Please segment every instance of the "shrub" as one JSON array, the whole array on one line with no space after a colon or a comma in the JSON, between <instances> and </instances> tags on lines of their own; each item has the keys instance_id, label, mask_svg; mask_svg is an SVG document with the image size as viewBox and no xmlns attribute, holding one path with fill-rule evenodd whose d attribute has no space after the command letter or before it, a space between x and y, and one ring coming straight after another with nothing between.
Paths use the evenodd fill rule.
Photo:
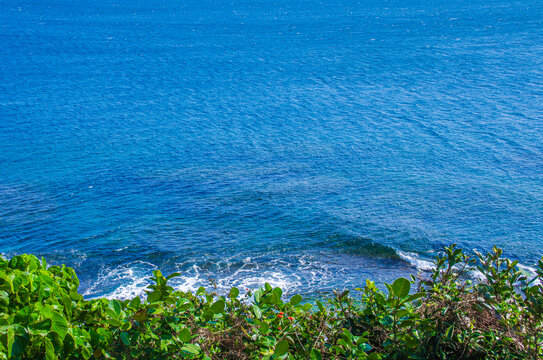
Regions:
<instances>
[{"instance_id":1,"label":"shrub","mask_svg":"<svg viewBox=\"0 0 543 360\"><path fill-rule=\"evenodd\" d=\"M0 258L0 359L287 359L540 359L543 354L543 294L541 282L543 275L543 258L539 263L536 277L530 279L518 269L517 262L502 258L502 251L496 248L484 255L468 256L453 245L435 260L435 268L427 278L397 279L383 291L370 280L352 296L349 291L335 292L326 299L305 303L299 294L285 300L282 290L268 285L240 296L240 289L232 288L226 297L200 287L194 294L177 291L168 285L168 280L180 274L175 273L166 277L159 271L153 271L153 285L149 286L145 301L137 297L125 301L103 299L85 300L78 292L79 281L74 270L68 267L50 266L32 255L18 255L8 261ZM481 280L472 283L473 272L478 272Z\"/></svg>"}]
</instances>

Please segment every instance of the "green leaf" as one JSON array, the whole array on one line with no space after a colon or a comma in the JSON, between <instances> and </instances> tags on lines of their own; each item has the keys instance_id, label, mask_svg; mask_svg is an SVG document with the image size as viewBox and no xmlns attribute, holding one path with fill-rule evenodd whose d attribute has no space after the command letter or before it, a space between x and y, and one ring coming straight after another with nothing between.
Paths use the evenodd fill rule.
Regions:
<instances>
[{"instance_id":1,"label":"green leaf","mask_svg":"<svg viewBox=\"0 0 543 360\"><path fill-rule=\"evenodd\" d=\"M238 297L239 293L239 289L235 287L234 287L230 290L229 297L232 299L236 299Z\"/></svg>"},{"instance_id":2,"label":"green leaf","mask_svg":"<svg viewBox=\"0 0 543 360\"><path fill-rule=\"evenodd\" d=\"M52 343L49 338L45 337L44 338L45 347L46 353L46 360L56 360L57 358L54 347Z\"/></svg>"},{"instance_id":3,"label":"green leaf","mask_svg":"<svg viewBox=\"0 0 543 360\"><path fill-rule=\"evenodd\" d=\"M110 300L108 305L108 309L109 309L114 313L111 315L117 319L118 319L121 312L121 306L118 300Z\"/></svg>"},{"instance_id":4,"label":"green leaf","mask_svg":"<svg viewBox=\"0 0 543 360\"><path fill-rule=\"evenodd\" d=\"M201 288L200 286L196 292L196 296L202 295L205 294L206 291L204 287L202 285Z\"/></svg>"},{"instance_id":5,"label":"green leaf","mask_svg":"<svg viewBox=\"0 0 543 360\"><path fill-rule=\"evenodd\" d=\"M180 276L182 275L178 272L175 272L171 274L166 277L167 280L169 280L176 277Z\"/></svg>"},{"instance_id":6,"label":"green leaf","mask_svg":"<svg viewBox=\"0 0 543 360\"><path fill-rule=\"evenodd\" d=\"M276 344L274 352L274 355L278 357L282 356L287 353L289 348L289 344L287 340L282 340Z\"/></svg>"},{"instance_id":7,"label":"green leaf","mask_svg":"<svg viewBox=\"0 0 543 360\"><path fill-rule=\"evenodd\" d=\"M4 291L0 291L0 305L4 307L7 307L9 304L9 295L8 293Z\"/></svg>"},{"instance_id":8,"label":"green leaf","mask_svg":"<svg viewBox=\"0 0 543 360\"><path fill-rule=\"evenodd\" d=\"M212 305L210 309L216 314L221 313L224 311L225 306L225 302L223 300L219 300L212 304Z\"/></svg>"},{"instance_id":9,"label":"green leaf","mask_svg":"<svg viewBox=\"0 0 543 360\"><path fill-rule=\"evenodd\" d=\"M316 303L318 307L320 312L324 312L324 307L320 301L316 300Z\"/></svg>"},{"instance_id":10,"label":"green leaf","mask_svg":"<svg viewBox=\"0 0 543 360\"><path fill-rule=\"evenodd\" d=\"M29 341L28 336L25 329L21 326L16 324L8 327L7 332L7 347L8 353L10 357L14 358L18 355L23 352L25 348Z\"/></svg>"},{"instance_id":11,"label":"green leaf","mask_svg":"<svg viewBox=\"0 0 543 360\"><path fill-rule=\"evenodd\" d=\"M107 319L106 322L111 325L115 327L120 327L124 324L118 320L111 318L109 319Z\"/></svg>"},{"instance_id":12,"label":"green leaf","mask_svg":"<svg viewBox=\"0 0 543 360\"><path fill-rule=\"evenodd\" d=\"M261 319L262 317L262 313L260 308L256 305L252 305L252 309L254 314L257 319Z\"/></svg>"},{"instance_id":13,"label":"green leaf","mask_svg":"<svg viewBox=\"0 0 543 360\"><path fill-rule=\"evenodd\" d=\"M269 330L269 325L267 323L263 322L261 326L258 328L260 333L263 335L267 334Z\"/></svg>"},{"instance_id":14,"label":"green leaf","mask_svg":"<svg viewBox=\"0 0 543 360\"><path fill-rule=\"evenodd\" d=\"M200 347L196 344L185 344L180 350L184 352L193 355L198 355L200 352Z\"/></svg>"},{"instance_id":15,"label":"green leaf","mask_svg":"<svg viewBox=\"0 0 543 360\"><path fill-rule=\"evenodd\" d=\"M141 300L139 296L137 296L131 300L129 304L129 307L133 309L137 309L141 303Z\"/></svg>"},{"instance_id":16,"label":"green leaf","mask_svg":"<svg viewBox=\"0 0 543 360\"><path fill-rule=\"evenodd\" d=\"M129 346L130 345L129 334L128 332L124 331L120 334L121 341L127 346Z\"/></svg>"},{"instance_id":17,"label":"green leaf","mask_svg":"<svg viewBox=\"0 0 543 360\"><path fill-rule=\"evenodd\" d=\"M407 302L411 302L416 300L425 296L425 294L423 293L418 293L414 294L410 296L406 299Z\"/></svg>"},{"instance_id":18,"label":"green leaf","mask_svg":"<svg viewBox=\"0 0 543 360\"><path fill-rule=\"evenodd\" d=\"M55 332L59 335L60 339L63 340L65 336L68 331L68 325L67 321L64 317L63 315L56 311L52 312L51 320L52 324L51 325L51 330Z\"/></svg>"},{"instance_id":19,"label":"green leaf","mask_svg":"<svg viewBox=\"0 0 543 360\"><path fill-rule=\"evenodd\" d=\"M90 358L92 354L91 351L88 346L84 346L81 350L81 353L84 359L88 359Z\"/></svg>"},{"instance_id":20,"label":"green leaf","mask_svg":"<svg viewBox=\"0 0 543 360\"><path fill-rule=\"evenodd\" d=\"M202 318L206 320L211 320L214 316L214 312L210 310L205 311L202 315Z\"/></svg>"},{"instance_id":21,"label":"green leaf","mask_svg":"<svg viewBox=\"0 0 543 360\"><path fill-rule=\"evenodd\" d=\"M139 309L133 316L136 321L141 322L139 323L146 321L148 317L147 310L143 309Z\"/></svg>"},{"instance_id":22,"label":"green leaf","mask_svg":"<svg viewBox=\"0 0 543 360\"><path fill-rule=\"evenodd\" d=\"M259 304L261 300L261 296L262 294L260 289L259 289L255 291L254 295L254 299L256 304Z\"/></svg>"},{"instance_id":23,"label":"green leaf","mask_svg":"<svg viewBox=\"0 0 543 360\"><path fill-rule=\"evenodd\" d=\"M294 306L298 304L302 301L302 296L300 295L295 295L291 298L290 303Z\"/></svg>"},{"instance_id":24,"label":"green leaf","mask_svg":"<svg viewBox=\"0 0 543 360\"><path fill-rule=\"evenodd\" d=\"M450 341L451 341L454 333L454 324L450 326L446 331L446 338Z\"/></svg>"},{"instance_id":25,"label":"green leaf","mask_svg":"<svg viewBox=\"0 0 543 360\"><path fill-rule=\"evenodd\" d=\"M181 330L178 335L179 339L184 343L188 343L191 341L192 337L192 335L189 329L187 328L185 328Z\"/></svg>"},{"instance_id":26,"label":"green leaf","mask_svg":"<svg viewBox=\"0 0 543 360\"><path fill-rule=\"evenodd\" d=\"M392 288L394 295L400 298L403 298L409 295L411 285L409 281L410 280L408 280L404 278L399 278L394 281L394 283L393 281Z\"/></svg>"},{"instance_id":27,"label":"green leaf","mask_svg":"<svg viewBox=\"0 0 543 360\"><path fill-rule=\"evenodd\" d=\"M148 294L147 301L150 303L156 302L160 300L162 296L162 294L160 290L154 290L154 291Z\"/></svg>"},{"instance_id":28,"label":"green leaf","mask_svg":"<svg viewBox=\"0 0 543 360\"><path fill-rule=\"evenodd\" d=\"M312 349L310 355L310 359L313 360L322 360L322 356L320 352L318 350L314 349Z\"/></svg>"}]
</instances>

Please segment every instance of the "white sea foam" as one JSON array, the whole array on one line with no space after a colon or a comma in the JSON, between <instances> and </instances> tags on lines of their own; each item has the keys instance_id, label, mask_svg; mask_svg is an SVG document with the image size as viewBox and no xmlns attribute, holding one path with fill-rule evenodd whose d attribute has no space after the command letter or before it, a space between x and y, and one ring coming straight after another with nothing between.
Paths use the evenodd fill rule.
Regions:
<instances>
[{"instance_id":1,"label":"white sea foam","mask_svg":"<svg viewBox=\"0 0 543 360\"><path fill-rule=\"evenodd\" d=\"M537 276L536 268L534 267L527 266L522 264L517 264L518 268L527 276L529 282L532 279ZM543 283L539 280L535 280L531 285L540 285Z\"/></svg>"},{"instance_id":2,"label":"white sea foam","mask_svg":"<svg viewBox=\"0 0 543 360\"><path fill-rule=\"evenodd\" d=\"M152 270L158 269L155 265L148 262L136 261L111 268L105 268L100 271L97 278L83 293L85 297L92 298L104 296L108 298L123 299L144 295L144 290L151 283L149 278L152 274Z\"/></svg>"},{"instance_id":3,"label":"white sea foam","mask_svg":"<svg viewBox=\"0 0 543 360\"><path fill-rule=\"evenodd\" d=\"M418 270L425 271L430 271L434 269L435 267L432 261L424 259L421 259L420 256L414 253L405 252L397 251L397 253L401 258L417 268Z\"/></svg>"}]
</instances>

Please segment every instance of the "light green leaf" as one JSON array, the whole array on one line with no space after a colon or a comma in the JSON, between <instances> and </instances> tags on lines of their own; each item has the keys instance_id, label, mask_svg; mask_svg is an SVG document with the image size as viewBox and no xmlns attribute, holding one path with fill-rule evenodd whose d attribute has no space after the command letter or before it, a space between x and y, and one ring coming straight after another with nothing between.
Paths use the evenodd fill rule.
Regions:
<instances>
[{"instance_id":1,"label":"light green leaf","mask_svg":"<svg viewBox=\"0 0 543 360\"><path fill-rule=\"evenodd\" d=\"M400 298L403 298L409 295L411 285L409 281L410 280L408 280L404 278L399 278L394 281L394 283L393 281L392 288L394 295Z\"/></svg>"},{"instance_id":2,"label":"light green leaf","mask_svg":"<svg viewBox=\"0 0 543 360\"><path fill-rule=\"evenodd\" d=\"M302 301L302 296L300 295L295 295L291 298L290 303L294 306L298 304Z\"/></svg>"},{"instance_id":3,"label":"light green leaf","mask_svg":"<svg viewBox=\"0 0 543 360\"><path fill-rule=\"evenodd\" d=\"M49 338L45 337L44 338L45 347L46 353L46 360L56 360L57 358L54 347L52 343Z\"/></svg>"},{"instance_id":4,"label":"light green leaf","mask_svg":"<svg viewBox=\"0 0 543 360\"><path fill-rule=\"evenodd\" d=\"M63 315L56 311L52 311L51 322L52 322L51 326L51 330L55 332L59 335L60 339L63 340L65 336L68 331L68 325L67 321L64 317Z\"/></svg>"},{"instance_id":5,"label":"light green leaf","mask_svg":"<svg viewBox=\"0 0 543 360\"><path fill-rule=\"evenodd\" d=\"M198 355L200 352L200 347L196 344L185 344L180 350L184 352L193 355Z\"/></svg>"},{"instance_id":6,"label":"light green leaf","mask_svg":"<svg viewBox=\"0 0 543 360\"><path fill-rule=\"evenodd\" d=\"M261 309L256 305L253 305L252 308L254 314L257 319L261 319L262 315Z\"/></svg>"},{"instance_id":7,"label":"light green leaf","mask_svg":"<svg viewBox=\"0 0 543 360\"><path fill-rule=\"evenodd\" d=\"M175 272L171 274L166 277L167 281L168 280L182 275L178 272Z\"/></svg>"}]
</instances>

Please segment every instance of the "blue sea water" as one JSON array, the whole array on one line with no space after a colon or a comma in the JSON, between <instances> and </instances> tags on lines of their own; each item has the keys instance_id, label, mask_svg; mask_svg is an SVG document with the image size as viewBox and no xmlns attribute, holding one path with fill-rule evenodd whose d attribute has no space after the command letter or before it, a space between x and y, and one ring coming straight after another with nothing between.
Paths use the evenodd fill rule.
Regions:
<instances>
[{"instance_id":1,"label":"blue sea water","mask_svg":"<svg viewBox=\"0 0 543 360\"><path fill-rule=\"evenodd\" d=\"M261 286L266 281L306 295L359 286L368 277L380 282L428 268L428 261L445 245L457 243L469 251L502 247L507 255L531 267L543 253L543 2L537 0L516 1L336 0L0 0L0 252L7 256L27 252L46 257L52 263L65 263L77 269L85 296L124 297L141 293L153 269L183 272L174 285L185 290L208 284L208 276L216 279L219 288Z\"/></svg>"}]
</instances>

